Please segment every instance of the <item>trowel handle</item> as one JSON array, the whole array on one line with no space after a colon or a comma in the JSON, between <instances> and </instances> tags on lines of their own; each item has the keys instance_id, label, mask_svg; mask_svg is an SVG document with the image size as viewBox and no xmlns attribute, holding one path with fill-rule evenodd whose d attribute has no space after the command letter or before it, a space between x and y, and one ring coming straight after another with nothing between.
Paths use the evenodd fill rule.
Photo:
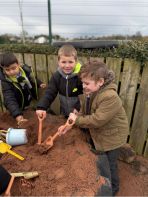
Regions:
<instances>
[{"instance_id":1,"label":"trowel handle","mask_svg":"<svg viewBox=\"0 0 148 197\"><path fill-rule=\"evenodd\" d=\"M42 128L43 118L39 117L38 116L39 121L39 125L38 134L38 144L41 144L42 138Z\"/></svg>"},{"instance_id":2,"label":"trowel handle","mask_svg":"<svg viewBox=\"0 0 148 197\"><path fill-rule=\"evenodd\" d=\"M13 151L9 149L8 148L7 153L8 153L12 155L21 160L24 160L24 158L18 154Z\"/></svg>"},{"instance_id":3,"label":"trowel handle","mask_svg":"<svg viewBox=\"0 0 148 197\"><path fill-rule=\"evenodd\" d=\"M56 132L52 137L53 142L59 135L59 132Z\"/></svg>"},{"instance_id":4,"label":"trowel handle","mask_svg":"<svg viewBox=\"0 0 148 197\"><path fill-rule=\"evenodd\" d=\"M44 116L38 116L38 120L41 121L45 120L44 119Z\"/></svg>"},{"instance_id":5,"label":"trowel handle","mask_svg":"<svg viewBox=\"0 0 148 197\"><path fill-rule=\"evenodd\" d=\"M68 126L73 126L74 122L72 119L68 119L65 125Z\"/></svg>"},{"instance_id":6,"label":"trowel handle","mask_svg":"<svg viewBox=\"0 0 148 197\"><path fill-rule=\"evenodd\" d=\"M68 127L72 127L74 123L74 121L70 119L68 119L65 124L61 126L63 128L60 128L60 132L56 132L59 134L57 135L61 135L62 131L63 133L67 126Z\"/></svg>"},{"instance_id":7,"label":"trowel handle","mask_svg":"<svg viewBox=\"0 0 148 197\"><path fill-rule=\"evenodd\" d=\"M11 176L11 178L9 182L8 186L5 192L5 196L10 196L11 195L10 191L14 181L15 177L13 176Z\"/></svg>"}]
</instances>

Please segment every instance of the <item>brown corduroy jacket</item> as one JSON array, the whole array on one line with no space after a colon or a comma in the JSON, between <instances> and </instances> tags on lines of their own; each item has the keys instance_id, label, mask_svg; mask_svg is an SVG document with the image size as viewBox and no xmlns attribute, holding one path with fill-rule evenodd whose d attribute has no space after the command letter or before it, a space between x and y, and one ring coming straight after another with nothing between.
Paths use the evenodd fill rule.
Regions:
<instances>
[{"instance_id":1,"label":"brown corduroy jacket","mask_svg":"<svg viewBox=\"0 0 148 197\"><path fill-rule=\"evenodd\" d=\"M107 151L115 149L121 146L126 143L127 138L129 131L129 129L127 117L124 109L122 105L122 102L116 91L117 90L117 86L113 83L111 83L97 92L92 94L90 100L90 115L83 115L85 114L85 110L86 100L85 95L80 95L81 109L80 114L76 120L76 125L80 126L82 128L89 128L91 136L93 140L96 150L101 151Z\"/></svg>"}]
</instances>

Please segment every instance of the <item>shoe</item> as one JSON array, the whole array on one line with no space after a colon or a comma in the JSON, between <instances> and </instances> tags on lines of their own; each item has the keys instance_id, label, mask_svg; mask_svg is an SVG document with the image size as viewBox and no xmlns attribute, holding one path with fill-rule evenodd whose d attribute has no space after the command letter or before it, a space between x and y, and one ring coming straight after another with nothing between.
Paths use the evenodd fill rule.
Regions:
<instances>
[{"instance_id":1,"label":"shoe","mask_svg":"<svg viewBox=\"0 0 148 197\"><path fill-rule=\"evenodd\" d=\"M112 192L114 197L115 196L116 196L119 191L119 189L116 190Z\"/></svg>"},{"instance_id":2,"label":"shoe","mask_svg":"<svg viewBox=\"0 0 148 197\"><path fill-rule=\"evenodd\" d=\"M99 186L98 190L95 196L109 196L107 197L111 196L110 197L112 196L112 191L111 184L109 180L110 179L105 178L107 177L99 176L98 182L98 186Z\"/></svg>"}]
</instances>

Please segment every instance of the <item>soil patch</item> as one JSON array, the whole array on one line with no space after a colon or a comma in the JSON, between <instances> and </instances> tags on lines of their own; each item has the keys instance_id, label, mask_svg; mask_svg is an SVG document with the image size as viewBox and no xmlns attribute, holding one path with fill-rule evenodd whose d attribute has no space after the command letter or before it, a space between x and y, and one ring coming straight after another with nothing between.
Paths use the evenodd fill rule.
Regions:
<instances>
[{"instance_id":1,"label":"soil patch","mask_svg":"<svg viewBox=\"0 0 148 197\"><path fill-rule=\"evenodd\" d=\"M0 163L10 172L17 172L38 171L39 177L33 178L35 179L26 180L22 178L16 178L11 191L11 195L16 196L94 196L98 189L96 163L97 156L91 152L87 143L83 132L78 127L73 127L73 129L63 136L57 137L52 148L47 151L46 154L40 154L38 150L37 140L38 124L38 120L34 111L26 111L24 116L30 120L21 127L26 128L29 141L28 144L20 146L13 147L13 150L25 158L25 160L21 161L14 157L8 154L1 155ZM138 169L132 168L132 164L129 164L119 161L120 190L117 196L148 196L148 174L144 173L138 173ZM66 119L59 116L48 115L46 119L43 123L43 135L42 139L45 140L49 135L53 135L57 130L58 127L66 122ZM4 129L12 128L16 128L16 123L12 117L7 113L0 113L0 127ZM148 164L148 160L141 157L136 157L146 165Z\"/></svg>"}]
</instances>

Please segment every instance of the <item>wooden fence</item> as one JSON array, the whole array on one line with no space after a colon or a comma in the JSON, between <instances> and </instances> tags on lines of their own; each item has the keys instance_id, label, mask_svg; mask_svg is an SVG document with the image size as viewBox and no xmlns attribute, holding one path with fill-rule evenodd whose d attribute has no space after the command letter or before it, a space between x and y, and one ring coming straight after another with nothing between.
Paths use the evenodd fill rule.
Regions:
<instances>
[{"instance_id":1,"label":"wooden fence","mask_svg":"<svg viewBox=\"0 0 148 197\"><path fill-rule=\"evenodd\" d=\"M102 58L98 58L103 61L115 72L116 76L115 80L118 87L118 93L121 98L128 117L130 128L130 134L128 138L128 142L132 145L137 154L143 155L148 158L148 87L147 89L148 81L148 61L144 67L139 63L132 59L128 59L114 58L107 57L106 59ZM36 76L40 78L43 82L48 83L48 80L57 68L57 56L53 55L37 54L15 54L18 59L20 63L25 63L33 67L35 72ZM57 97L51 107L55 113L59 114L59 101ZM87 57L79 57L79 60L82 64L87 61ZM1 105L1 109L4 110L2 99L0 96ZM40 97L43 93L42 91Z\"/></svg>"}]
</instances>

